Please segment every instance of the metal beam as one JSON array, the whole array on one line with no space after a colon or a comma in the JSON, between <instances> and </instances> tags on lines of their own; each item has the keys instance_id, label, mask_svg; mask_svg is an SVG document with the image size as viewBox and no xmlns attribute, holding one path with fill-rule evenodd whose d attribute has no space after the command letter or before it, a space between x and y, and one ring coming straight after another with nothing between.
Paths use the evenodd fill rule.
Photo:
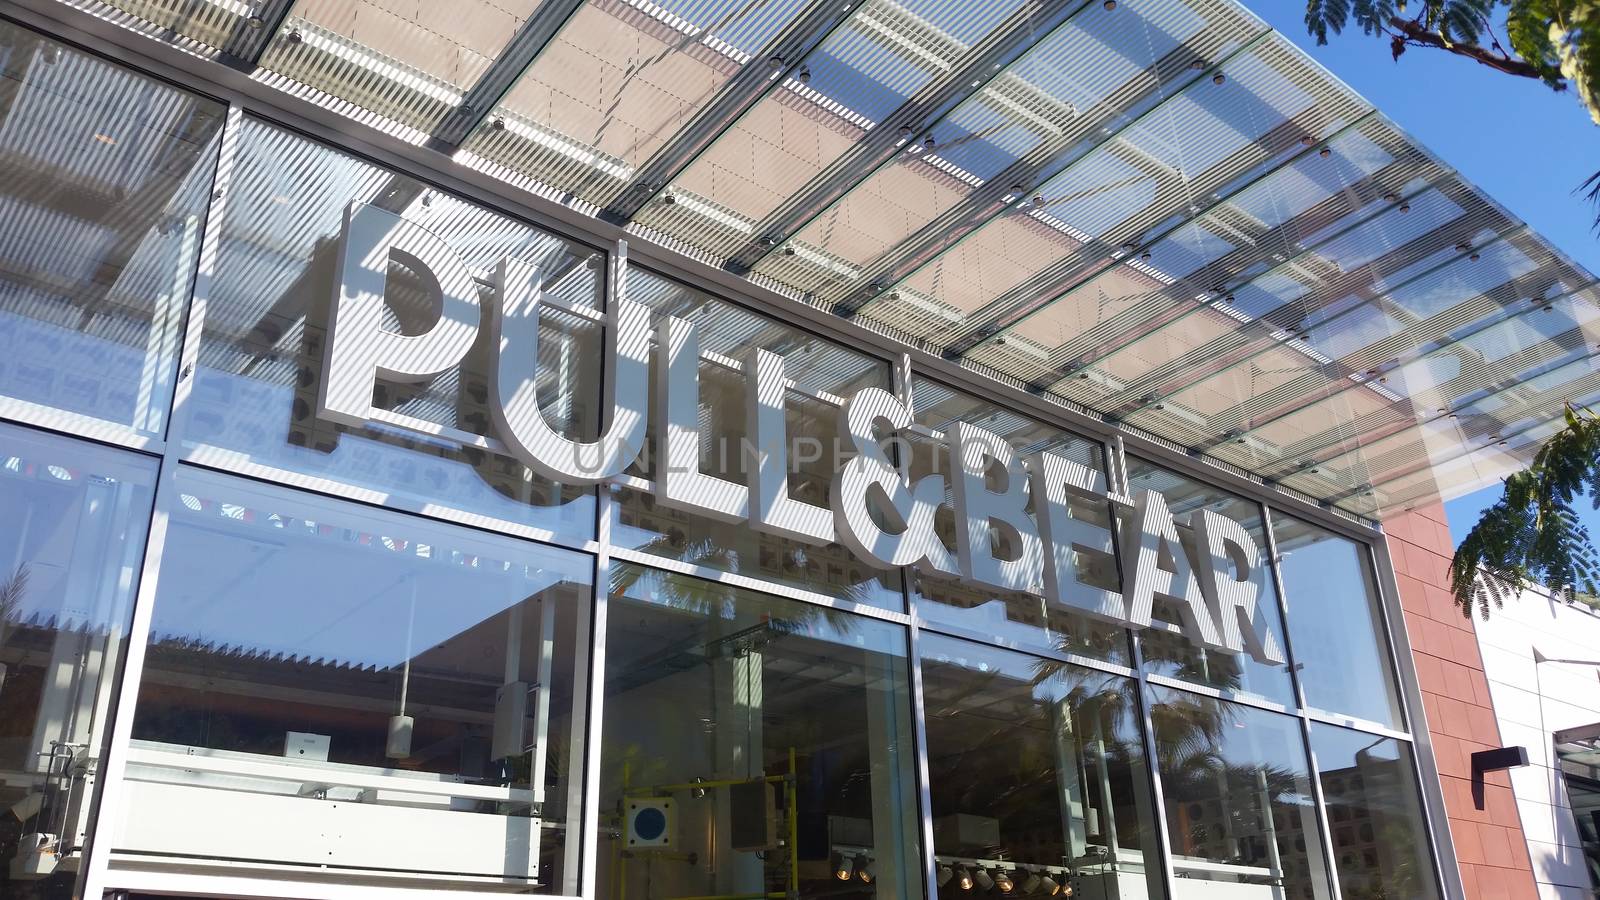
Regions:
<instances>
[{"instance_id":1,"label":"metal beam","mask_svg":"<svg viewBox=\"0 0 1600 900\"><path fill-rule=\"evenodd\" d=\"M693 120L683 127L634 174L632 183L602 209L601 218L625 225L739 119L771 92L782 87L810 54L854 14L871 6L869 0L854 4L840 0L812 0L803 12L793 19L729 79L710 102L699 109Z\"/></svg>"},{"instance_id":2,"label":"metal beam","mask_svg":"<svg viewBox=\"0 0 1600 900\"><path fill-rule=\"evenodd\" d=\"M1336 503L1380 489L1384 486L1466 458L1497 445L1501 441L1510 441L1551 424L1560 417L1542 417L1537 421L1508 433L1488 432L1491 443L1466 448L1460 453L1438 460L1431 460L1404 470L1389 474L1380 481L1369 481L1330 497L1328 503ZM1592 372L1563 385L1564 388L1580 388L1563 397L1564 390L1545 391L1541 398L1525 408L1529 413L1554 404L1564 406L1571 401L1583 405L1583 398L1591 397L1600 391L1600 372ZM1570 366L1586 364L1587 360L1579 359L1564 364L1551 371L1559 371ZM1516 389L1516 385L1488 395L1480 400L1492 398ZM1359 447L1343 452L1340 456L1361 451ZM1493 434L1501 434L1497 440Z\"/></svg>"},{"instance_id":3,"label":"metal beam","mask_svg":"<svg viewBox=\"0 0 1600 900\"><path fill-rule=\"evenodd\" d=\"M1358 356L1364 365L1377 359L1389 357L1389 361L1363 371L1387 373L1448 352L1480 333L1498 327L1539 307L1526 307L1502 318L1478 318L1473 312L1491 313L1493 309L1515 301L1529 285L1548 284L1554 277L1542 268L1526 275L1512 278L1432 317L1416 321L1405 329L1380 340L1336 362L1337 378L1308 374L1272 389L1268 394L1285 398L1284 402L1265 410L1260 409L1261 398L1253 398L1213 417L1211 422L1236 427L1247 417L1262 423L1243 430L1238 436L1247 436L1276 421L1361 387L1363 383L1349 378L1360 368L1349 361L1349 356ZM1427 342L1413 343L1428 326L1442 319L1476 321L1475 326L1456 337L1423 352ZM1590 290L1600 282L1591 281L1576 289L1540 299L1546 304ZM1317 383L1336 380L1343 384L1338 390L1318 395L1307 390ZM1197 446L1202 452L1223 442L1215 441ZM1392 347L1402 348L1401 354L1390 356ZM1463 309L1471 319L1462 319Z\"/></svg>"},{"instance_id":4,"label":"metal beam","mask_svg":"<svg viewBox=\"0 0 1600 900\"><path fill-rule=\"evenodd\" d=\"M263 54L287 18L295 0L249 0L247 12L234 25L231 33L219 50L217 61L248 74L256 69Z\"/></svg>"},{"instance_id":5,"label":"metal beam","mask_svg":"<svg viewBox=\"0 0 1600 900\"><path fill-rule=\"evenodd\" d=\"M1220 215L1230 204L1273 178L1348 132L1357 131L1378 115L1374 109L1320 141L1310 141L1306 149L1274 168L1249 179L1227 193L1216 197L1201 210L1153 234L1137 233L1128 237L1121 247L1107 254L1087 258L1076 250L998 296L968 318L990 319L991 325L968 329L967 336L992 330L992 323L1021 308L1025 319L1027 310L1046 308L1183 229L1213 215ZM1275 226L1258 229L1254 220L1234 225L1243 237L1229 253L1210 262L1173 282L1214 284L1226 272L1236 272L1252 265L1270 254L1274 245L1266 239L1274 234L1315 232L1325 207L1345 193L1361 193L1390 179L1397 170L1407 171L1409 159L1399 159L1330 195L1324 201ZM1106 231L1112 238L1127 231L1131 219ZM980 341L972 340L951 347L952 353L963 353ZM1105 238L1085 243L1083 247L1109 245ZM1148 212L1141 211L1140 219L1148 219Z\"/></svg>"},{"instance_id":6,"label":"metal beam","mask_svg":"<svg viewBox=\"0 0 1600 900\"><path fill-rule=\"evenodd\" d=\"M461 101L433 131L426 146L444 153L452 153L490 113L521 76L556 38L562 29L583 6L586 0L545 0L521 26L487 69L462 97Z\"/></svg>"},{"instance_id":7,"label":"metal beam","mask_svg":"<svg viewBox=\"0 0 1600 900\"><path fill-rule=\"evenodd\" d=\"M1481 365L1473 370L1464 372L1440 388L1441 393L1454 393L1458 400L1493 387L1488 393L1466 402L1468 407L1515 391L1529 378L1550 373L1546 371L1530 375L1542 366L1551 366L1550 371L1557 371L1582 360L1560 361L1564 356L1587 346L1587 338L1581 327L1570 329L1494 363ZM1327 454L1338 442L1320 442L1327 431L1298 443L1309 448L1305 453L1284 453L1282 461L1295 460L1291 467L1280 475L1285 477L1299 471L1323 465L1352 451L1344 448ZM1368 431L1359 421L1338 426L1359 437L1366 447L1414 427L1459 413L1437 413L1431 416L1418 417L1413 415ZM1563 356L1547 357L1552 349L1562 351ZM1550 389L1546 394L1560 394L1561 387ZM1489 384L1480 384L1487 379L1499 379ZM1338 440L1349 440L1348 434ZM1496 419L1499 425L1507 424Z\"/></svg>"},{"instance_id":8,"label":"metal beam","mask_svg":"<svg viewBox=\"0 0 1600 900\"><path fill-rule=\"evenodd\" d=\"M1125 418L1171 394L1217 378L1243 364L1289 343L1276 335L1294 327L1293 323L1274 321L1274 315L1285 311L1287 304L1253 322L1266 328L1266 335L1250 341L1241 328L1234 335L1241 340L1226 349L1210 346L1198 348L1161 365L1119 391L1116 397L1139 397L1114 409L1114 418ZM1407 287L1468 258L1479 250L1528 231L1524 223L1508 227L1501 222L1501 230L1492 239L1464 250L1456 250L1453 256L1407 277L1391 287L1379 287L1378 280L1388 276L1372 266L1361 266L1350 279L1338 279L1338 288L1322 292L1323 303L1316 307L1299 307L1295 312L1302 317L1319 312L1353 291L1366 291L1365 297L1314 326L1323 329ZM1480 225L1468 214L1397 249L1378 262L1390 263L1389 272L1398 271L1451 246L1451 242L1462 239L1461 232L1465 222L1477 232ZM1353 280L1361 286L1343 287ZM1211 304L1197 304L1196 310Z\"/></svg>"},{"instance_id":9,"label":"metal beam","mask_svg":"<svg viewBox=\"0 0 1600 900\"><path fill-rule=\"evenodd\" d=\"M867 132L859 140L765 218L752 231L757 238L730 256L730 265L736 268L756 258L817 216L891 160L904 148L919 143L954 109L1008 73L1014 63L1039 44L1041 34L1048 36L1074 18L1094 0L1031 0L1009 16L980 42L972 47L942 78L932 81Z\"/></svg>"},{"instance_id":10,"label":"metal beam","mask_svg":"<svg viewBox=\"0 0 1600 900\"><path fill-rule=\"evenodd\" d=\"M1088 111L1081 111L1072 126L1051 137L967 194L961 201L884 253L857 280L847 295L833 303L834 313L848 318L891 285L899 282L1027 197L1012 195L1011 186L1033 187L1054 178L1142 121L1202 78L1213 76L1235 58L1254 49L1272 34L1271 28L1260 31L1219 59L1207 61L1192 44L1181 45L1147 67ZM796 233L828 211L822 210L809 221L796 224ZM1128 112L1149 101L1150 105L1129 117ZM1126 121L1114 128L1109 125L1126 115ZM759 258L749 260L748 269L759 263ZM1098 140L1084 140L1097 133Z\"/></svg>"},{"instance_id":11,"label":"metal beam","mask_svg":"<svg viewBox=\"0 0 1600 900\"><path fill-rule=\"evenodd\" d=\"M1069 262L1052 267L1006 292L989 304L992 318L946 348L946 355L957 359L986 343L999 339L1004 333L1060 301L1141 251L1218 209L1258 181L1250 180L1244 186L1150 238L1130 238L1133 249L1124 254L1114 245L1129 228L1150 227L1171 216L1174 207L1149 204L1136 219L1130 219L1107 232L1109 238L1088 242L1101 250L1096 259L1103 263L1087 272ZM1196 273L1186 275L1158 293L1192 296L1194 280L1217 285L1217 270L1252 265L1271 252L1274 246L1259 238L1210 263ZM1293 146L1313 124L1290 120L1281 124L1251 146ZM1197 193L1206 194L1236 178L1230 160L1223 160L1213 169L1184 184ZM1316 151L1306 149L1260 177L1275 173ZM1350 187L1355 190L1392 171L1388 166ZM1268 231L1268 235L1305 221L1298 217ZM1116 339L1123 344L1129 340L1125 334L1119 334ZM1356 126L1354 122L1337 131L1336 135ZM1306 212L1312 214L1321 209L1320 205ZM1326 141L1313 143L1313 147L1325 145Z\"/></svg>"}]
</instances>

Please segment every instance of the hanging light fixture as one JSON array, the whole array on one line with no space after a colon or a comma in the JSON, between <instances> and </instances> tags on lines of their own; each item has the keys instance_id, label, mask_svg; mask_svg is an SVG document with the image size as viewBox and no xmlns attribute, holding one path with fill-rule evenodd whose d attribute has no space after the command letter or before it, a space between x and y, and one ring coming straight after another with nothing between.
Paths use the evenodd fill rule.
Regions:
<instances>
[{"instance_id":1,"label":"hanging light fixture","mask_svg":"<svg viewBox=\"0 0 1600 900\"><path fill-rule=\"evenodd\" d=\"M995 887L1003 894L1007 894L1011 893L1015 886L1015 884L1009 872L1003 869L997 869L994 879Z\"/></svg>"},{"instance_id":2,"label":"hanging light fixture","mask_svg":"<svg viewBox=\"0 0 1600 900\"><path fill-rule=\"evenodd\" d=\"M835 878L840 881L849 881L854 873L853 859L836 850L833 861L833 873Z\"/></svg>"},{"instance_id":3,"label":"hanging light fixture","mask_svg":"<svg viewBox=\"0 0 1600 900\"><path fill-rule=\"evenodd\" d=\"M875 864L872 858L865 856L861 856L857 862L855 868L856 879L864 884L872 884L875 879Z\"/></svg>"}]
</instances>

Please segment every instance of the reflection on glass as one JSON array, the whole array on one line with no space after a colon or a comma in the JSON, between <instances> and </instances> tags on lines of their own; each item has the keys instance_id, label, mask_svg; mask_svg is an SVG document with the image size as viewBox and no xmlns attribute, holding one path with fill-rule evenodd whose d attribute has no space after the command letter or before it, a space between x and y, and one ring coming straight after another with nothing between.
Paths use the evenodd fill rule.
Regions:
<instances>
[{"instance_id":1,"label":"reflection on glass","mask_svg":"<svg viewBox=\"0 0 1600 900\"><path fill-rule=\"evenodd\" d=\"M1175 900L1224 896L1241 900L1326 900L1331 897L1313 802L1306 751L1298 720L1285 715L1171 689L1153 688L1152 716L1175 875ZM1219 882L1228 886L1200 885L1196 882Z\"/></svg>"},{"instance_id":2,"label":"reflection on glass","mask_svg":"<svg viewBox=\"0 0 1600 900\"><path fill-rule=\"evenodd\" d=\"M225 476L183 470L171 517L129 755L128 816L116 838L117 850L152 860L175 855L241 860L275 867L337 868L341 878L391 883L426 872L435 883L472 884L489 878L541 893L576 893L576 846L565 830L576 819L581 733L572 723L588 650L578 645L579 623L588 617L592 562L581 556L271 488L254 488ZM222 820L227 828L196 826Z\"/></svg>"},{"instance_id":3,"label":"reflection on glass","mask_svg":"<svg viewBox=\"0 0 1600 900\"><path fill-rule=\"evenodd\" d=\"M1003 592L952 579L919 574L912 583L919 612L926 620L985 639L1013 646L1082 655L1127 665L1128 659L1127 629L1098 621L1044 599L1041 570L1035 577L1036 589L1025 592ZM948 450L940 435L952 422L967 422L1006 439L1019 460L1032 453L1048 451L1103 473L1105 455L1099 443L1055 429L984 400L927 379L917 379L912 390L917 423L933 431L934 437L914 436L896 446L911 448L910 472L913 480L937 473L946 478L945 503L936 513L936 529L947 548L954 550L956 537ZM1080 580L1091 588L1122 590L1111 535L1110 506L1074 501L1069 504L1070 515L1105 530L1107 553L1096 555L1077 553ZM1001 559L1017 559L1021 550L1010 546L1002 533L994 529L995 553ZM1036 512L1030 498L1028 513ZM1002 489L997 480L990 488Z\"/></svg>"},{"instance_id":4,"label":"reflection on glass","mask_svg":"<svg viewBox=\"0 0 1600 900\"><path fill-rule=\"evenodd\" d=\"M791 498L824 509L830 509L829 490L835 470L849 458L838 438L840 407L816 395L848 396L863 387L889 387L889 367L883 360L828 343L804 332L754 314L637 267L630 267L626 287L628 299L647 305L659 315L673 315L697 324L702 353L742 362L750 347L760 347L785 358L786 376L796 384L785 395L789 456L788 491ZM880 607L903 609L899 572L874 569L854 557L839 543L817 546L661 506L652 495L632 490L619 490L611 538L621 546L725 571L754 576ZM751 462L746 421L748 380L744 373L704 358L699 367L701 472L744 485L747 465ZM629 473L653 479L653 451L659 425L652 417L647 451Z\"/></svg>"},{"instance_id":5,"label":"reflection on glass","mask_svg":"<svg viewBox=\"0 0 1600 900\"><path fill-rule=\"evenodd\" d=\"M1132 900L1161 896L1159 867L1155 862L1154 815L1132 679L933 634L924 637L922 663L934 839L939 882L957 891L967 878L1009 879L1017 896L1050 896L1052 885L1080 897Z\"/></svg>"},{"instance_id":6,"label":"reflection on glass","mask_svg":"<svg viewBox=\"0 0 1600 900\"><path fill-rule=\"evenodd\" d=\"M897 626L818 606L774 598L680 575L624 566L614 571L607 621L605 699L600 779L599 894L606 897L922 897L905 632Z\"/></svg>"},{"instance_id":7,"label":"reflection on glass","mask_svg":"<svg viewBox=\"0 0 1600 900\"><path fill-rule=\"evenodd\" d=\"M7 810L0 839L0 897L70 897L82 868L96 799L94 788L110 727L117 673L145 542L156 467L152 461L0 425L0 510L5 510L6 528L0 538L0 810Z\"/></svg>"},{"instance_id":8,"label":"reflection on glass","mask_svg":"<svg viewBox=\"0 0 1600 900\"><path fill-rule=\"evenodd\" d=\"M1409 747L1402 742L1313 722L1311 734L1312 750L1317 763L1335 857L1335 868L1342 896L1348 900L1379 900L1394 897L1422 900L1440 897L1428 848L1428 832L1422 813L1417 776Z\"/></svg>"},{"instance_id":9,"label":"reflection on glass","mask_svg":"<svg viewBox=\"0 0 1600 900\"><path fill-rule=\"evenodd\" d=\"M601 292L604 265L601 255L254 120L246 120L223 227L185 436L189 457L230 468L266 467L334 481L376 493L388 505L413 511L428 510L554 531L568 538L593 534L593 490L563 487L533 475L507 456L375 425L357 428L321 421L316 415L323 349L344 211L350 202L372 203L432 232L459 256L478 281L480 304L499 302L487 283L502 257L521 260L537 267L545 297L572 307L594 307ZM597 323L546 305L537 363L540 408L551 425L570 437L592 440L596 435L602 333ZM482 327L463 363L426 382L379 381L373 397L375 406L440 426L492 437L486 373L494 358ZM438 287L432 276L413 271L391 256L385 290L391 332L423 334L438 321Z\"/></svg>"},{"instance_id":10,"label":"reflection on glass","mask_svg":"<svg viewBox=\"0 0 1600 900\"><path fill-rule=\"evenodd\" d=\"M432 130L465 99L464 93L478 81L536 6L531 0L454 0L448 3L409 3L390 0L302 0L293 4L292 12L275 39L267 44L261 62L262 68L359 106L365 121L412 138Z\"/></svg>"},{"instance_id":11,"label":"reflection on glass","mask_svg":"<svg viewBox=\"0 0 1600 900\"><path fill-rule=\"evenodd\" d=\"M40 37L0 20L0 220L8 225L0 235L0 393L7 397L123 425L153 437L164 433L176 364L177 333L189 298L224 108Z\"/></svg>"},{"instance_id":12,"label":"reflection on glass","mask_svg":"<svg viewBox=\"0 0 1600 900\"><path fill-rule=\"evenodd\" d=\"M1401 716L1367 550L1359 544L1289 516L1275 515L1273 525L1295 657L1308 707L1353 716L1399 729Z\"/></svg>"},{"instance_id":13,"label":"reflection on glass","mask_svg":"<svg viewBox=\"0 0 1600 900\"><path fill-rule=\"evenodd\" d=\"M1179 525L1178 530L1192 569L1199 572L1202 558L1192 530L1185 522L1204 508L1242 524L1258 546L1260 565L1250 575L1257 589L1257 611L1281 649L1285 646L1283 626L1271 573L1260 505L1130 456L1127 460L1129 484L1135 495L1147 489L1162 494ZM1251 694L1291 707L1296 706L1288 666L1262 663L1246 653L1230 654L1195 646L1185 634L1156 627L1144 630L1139 637L1149 672L1243 694ZM1156 598L1155 618L1169 624L1183 621L1176 609Z\"/></svg>"}]
</instances>

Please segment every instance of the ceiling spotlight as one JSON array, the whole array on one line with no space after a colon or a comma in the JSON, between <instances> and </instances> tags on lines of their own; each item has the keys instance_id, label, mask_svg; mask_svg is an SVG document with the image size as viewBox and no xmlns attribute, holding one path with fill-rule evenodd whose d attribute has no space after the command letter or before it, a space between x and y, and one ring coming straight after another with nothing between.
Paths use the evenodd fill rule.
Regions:
<instances>
[{"instance_id":1,"label":"ceiling spotlight","mask_svg":"<svg viewBox=\"0 0 1600 900\"><path fill-rule=\"evenodd\" d=\"M1018 183L1011 186L1010 193L1016 195L1020 195L1024 193L1025 189L1024 185Z\"/></svg>"},{"instance_id":2,"label":"ceiling spotlight","mask_svg":"<svg viewBox=\"0 0 1600 900\"><path fill-rule=\"evenodd\" d=\"M297 29L288 32L285 36L285 41L292 45L297 45L303 42L303 34Z\"/></svg>"},{"instance_id":3,"label":"ceiling spotlight","mask_svg":"<svg viewBox=\"0 0 1600 900\"><path fill-rule=\"evenodd\" d=\"M1150 251L1146 251L1141 254L1141 259L1147 261L1152 259L1152 254Z\"/></svg>"},{"instance_id":4,"label":"ceiling spotlight","mask_svg":"<svg viewBox=\"0 0 1600 900\"><path fill-rule=\"evenodd\" d=\"M938 887L942 888L948 884L954 876L954 872L950 866L946 865L940 865L936 873L936 883Z\"/></svg>"},{"instance_id":5,"label":"ceiling spotlight","mask_svg":"<svg viewBox=\"0 0 1600 900\"><path fill-rule=\"evenodd\" d=\"M1034 871L1029 871L1022 885L1022 892L1027 895L1032 895L1038 891L1042 880L1041 873Z\"/></svg>"},{"instance_id":6,"label":"ceiling spotlight","mask_svg":"<svg viewBox=\"0 0 1600 900\"><path fill-rule=\"evenodd\" d=\"M1191 62L1191 69L1198 71L1204 69L1206 64L1203 59L1197 58Z\"/></svg>"},{"instance_id":7,"label":"ceiling spotlight","mask_svg":"<svg viewBox=\"0 0 1600 900\"><path fill-rule=\"evenodd\" d=\"M909 139L914 133L912 128L908 125L902 125L899 129L899 134L902 139Z\"/></svg>"},{"instance_id":8,"label":"ceiling spotlight","mask_svg":"<svg viewBox=\"0 0 1600 900\"><path fill-rule=\"evenodd\" d=\"M1467 253L1472 247L1468 244L1464 242L1462 243L1458 243L1455 248L1458 253Z\"/></svg>"},{"instance_id":9,"label":"ceiling spotlight","mask_svg":"<svg viewBox=\"0 0 1600 900\"><path fill-rule=\"evenodd\" d=\"M1033 202L1035 206L1042 206L1045 202L1043 196L1036 194L1033 198Z\"/></svg>"},{"instance_id":10,"label":"ceiling spotlight","mask_svg":"<svg viewBox=\"0 0 1600 900\"><path fill-rule=\"evenodd\" d=\"M803 67L798 74L798 80L803 84L808 84L811 80L811 70L807 67Z\"/></svg>"},{"instance_id":11,"label":"ceiling spotlight","mask_svg":"<svg viewBox=\"0 0 1600 900\"><path fill-rule=\"evenodd\" d=\"M995 344L998 346L1005 346L1007 342L1007 338L1003 335L995 339Z\"/></svg>"},{"instance_id":12,"label":"ceiling spotlight","mask_svg":"<svg viewBox=\"0 0 1600 900\"><path fill-rule=\"evenodd\" d=\"M506 128L506 123L504 117L497 117L491 121L491 129L497 132L503 132Z\"/></svg>"},{"instance_id":13,"label":"ceiling spotlight","mask_svg":"<svg viewBox=\"0 0 1600 900\"><path fill-rule=\"evenodd\" d=\"M1217 73L1212 80L1214 84L1219 85L1225 84L1226 76L1221 73Z\"/></svg>"},{"instance_id":14,"label":"ceiling spotlight","mask_svg":"<svg viewBox=\"0 0 1600 900\"><path fill-rule=\"evenodd\" d=\"M677 202L675 195L671 193L668 193L663 196L662 201L663 204L668 206L673 205Z\"/></svg>"},{"instance_id":15,"label":"ceiling spotlight","mask_svg":"<svg viewBox=\"0 0 1600 900\"><path fill-rule=\"evenodd\" d=\"M974 884L974 880L972 874L964 865L957 870L956 882L960 890L965 891L972 891Z\"/></svg>"},{"instance_id":16,"label":"ceiling spotlight","mask_svg":"<svg viewBox=\"0 0 1600 900\"><path fill-rule=\"evenodd\" d=\"M936 144L934 137L931 134L924 137L923 143L924 147L931 151L935 148Z\"/></svg>"},{"instance_id":17,"label":"ceiling spotlight","mask_svg":"<svg viewBox=\"0 0 1600 900\"><path fill-rule=\"evenodd\" d=\"M775 70L780 69L784 66L785 62L781 56L774 56L769 59L768 62L770 68Z\"/></svg>"},{"instance_id":18,"label":"ceiling spotlight","mask_svg":"<svg viewBox=\"0 0 1600 900\"><path fill-rule=\"evenodd\" d=\"M1014 889L1015 885L1013 880L1008 871L1002 869L997 871L994 877L994 882L997 889L1003 894L1008 894Z\"/></svg>"},{"instance_id":19,"label":"ceiling spotlight","mask_svg":"<svg viewBox=\"0 0 1600 900\"><path fill-rule=\"evenodd\" d=\"M792 245L786 245L782 250L782 254L785 256L792 256L796 255L796 248Z\"/></svg>"},{"instance_id":20,"label":"ceiling spotlight","mask_svg":"<svg viewBox=\"0 0 1600 900\"><path fill-rule=\"evenodd\" d=\"M858 862L856 866L855 873L857 880L865 884L871 884L875 879L875 865L873 860L869 857L863 856Z\"/></svg>"},{"instance_id":21,"label":"ceiling spotlight","mask_svg":"<svg viewBox=\"0 0 1600 900\"><path fill-rule=\"evenodd\" d=\"M996 883L994 879L986 869L980 867L973 876L973 880L979 889L986 892L994 888Z\"/></svg>"},{"instance_id":22,"label":"ceiling spotlight","mask_svg":"<svg viewBox=\"0 0 1600 900\"><path fill-rule=\"evenodd\" d=\"M1104 0L1103 4L1103 8L1108 11L1114 11L1117 7L1117 0Z\"/></svg>"},{"instance_id":23,"label":"ceiling spotlight","mask_svg":"<svg viewBox=\"0 0 1600 900\"><path fill-rule=\"evenodd\" d=\"M1383 197L1384 201L1392 203L1398 200L1398 195L1392 192L1386 193Z\"/></svg>"},{"instance_id":24,"label":"ceiling spotlight","mask_svg":"<svg viewBox=\"0 0 1600 900\"><path fill-rule=\"evenodd\" d=\"M1061 891L1061 887L1049 874L1045 874L1040 880L1040 892L1047 896L1055 896L1059 895Z\"/></svg>"},{"instance_id":25,"label":"ceiling spotlight","mask_svg":"<svg viewBox=\"0 0 1600 900\"><path fill-rule=\"evenodd\" d=\"M245 19L245 23L248 28L252 30L259 30L264 27L265 23L264 19L260 16L260 5L259 0L249 3L249 13Z\"/></svg>"},{"instance_id":26,"label":"ceiling spotlight","mask_svg":"<svg viewBox=\"0 0 1600 900\"><path fill-rule=\"evenodd\" d=\"M1327 147L1323 147L1319 152L1319 156L1322 158L1329 158L1332 154L1331 149Z\"/></svg>"},{"instance_id":27,"label":"ceiling spotlight","mask_svg":"<svg viewBox=\"0 0 1600 900\"><path fill-rule=\"evenodd\" d=\"M1408 213L1411 208L1409 202L1402 202L1398 208L1401 213Z\"/></svg>"},{"instance_id":28,"label":"ceiling spotlight","mask_svg":"<svg viewBox=\"0 0 1600 900\"><path fill-rule=\"evenodd\" d=\"M1480 252L1475 251L1470 254L1469 259L1472 261L1478 261L1480 258Z\"/></svg>"},{"instance_id":29,"label":"ceiling spotlight","mask_svg":"<svg viewBox=\"0 0 1600 900\"><path fill-rule=\"evenodd\" d=\"M833 876L840 881L849 881L854 873L854 859L836 851L833 858Z\"/></svg>"},{"instance_id":30,"label":"ceiling spotlight","mask_svg":"<svg viewBox=\"0 0 1600 900\"><path fill-rule=\"evenodd\" d=\"M1315 139L1309 135L1305 135L1300 140L1301 144L1306 147L1312 147L1315 143Z\"/></svg>"}]
</instances>

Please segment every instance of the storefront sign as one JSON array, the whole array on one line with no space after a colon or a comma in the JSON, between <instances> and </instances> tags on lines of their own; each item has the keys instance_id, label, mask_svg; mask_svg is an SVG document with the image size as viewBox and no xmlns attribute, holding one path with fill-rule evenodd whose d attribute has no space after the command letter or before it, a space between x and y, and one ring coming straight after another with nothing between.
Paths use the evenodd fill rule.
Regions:
<instances>
[{"instance_id":1,"label":"storefront sign","mask_svg":"<svg viewBox=\"0 0 1600 900\"><path fill-rule=\"evenodd\" d=\"M378 380L424 381L458 366L484 329L492 352L489 402L500 448L543 477L574 486L616 480L644 449L649 423L654 419L654 492L660 504L818 546L837 541L875 566L908 566L1000 590L1033 592L1104 621L1141 628L1155 626L1154 603L1159 597L1179 610L1179 627L1195 644L1280 665L1284 657L1260 609L1261 553L1246 528L1207 509L1179 524L1161 495L1147 490L1134 499L1108 492L1103 473L1048 451L1019 458L1004 438L968 423L953 423L942 433L951 471L911 479L887 446L912 427L914 413L904 400L879 388L864 388L845 400L838 438L850 455L833 476L830 511L788 496L789 438L785 428L785 358L753 346L742 359L747 385L746 480L737 483L700 471L699 344L695 324L673 316L651 322L649 309L618 296L605 313L604 425L595 441L575 441L552 428L539 410L536 388L541 292L537 272L525 263L503 259L494 275L499 303L480 304L477 284L459 256L436 235L381 208L353 203L346 215L320 385L319 416L357 427L373 421L489 447L490 441L372 405ZM383 328L387 271L391 258L434 284L440 316L425 333L407 336ZM1122 527L1123 591L1099 589L1079 580L1080 561L1112 557L1112 533L1071 513L1074 500L1112 507ZM956 521L954 553L935 531L935 514L946 499L947 476ZM1179 535L1180 525L1190 529L1199 564L1192 567Z\"/></svg>"}]
</instances>

